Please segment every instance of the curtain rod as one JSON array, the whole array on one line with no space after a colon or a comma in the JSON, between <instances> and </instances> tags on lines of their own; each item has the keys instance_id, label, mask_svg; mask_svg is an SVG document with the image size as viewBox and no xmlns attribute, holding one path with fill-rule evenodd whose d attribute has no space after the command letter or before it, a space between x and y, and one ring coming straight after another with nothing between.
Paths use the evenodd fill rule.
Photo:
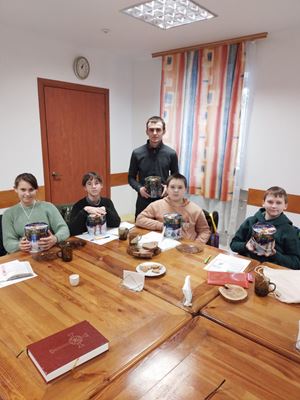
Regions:
<instances>
[{"instance_id":1,"label":"curtain rod","mask_svg":"<svg viewBox=\"0 0 300 400\"><path fill-rule=\"evenodd\" d=\"M181 48L173 49L165 51L160 52L152 53L152 57L154 58L172 54L176 53L180 53L190 51L196 50L207 47L214 47L222 45L229 45L242 42L245 41L250 41L258 39L263 39L267 37L268 33L269 32L261 32L263 33L258 33L239 37L235 38L227 39L213 42L195 45Z\"/></svg>"}]
</instances>

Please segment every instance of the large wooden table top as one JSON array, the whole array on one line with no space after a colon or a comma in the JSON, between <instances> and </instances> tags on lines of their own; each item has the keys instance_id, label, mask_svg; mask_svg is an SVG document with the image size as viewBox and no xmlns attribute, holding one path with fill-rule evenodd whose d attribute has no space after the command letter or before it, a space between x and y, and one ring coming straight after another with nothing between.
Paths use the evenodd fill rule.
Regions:
<instances>
[{"instance_id":1,"label":"large wooden table top","mask_svg":"<svg viewBox=\"0 0 300 400\"><path fill-rule=\"evenodd\" d=\"M16 258L29 260L38 277L0 289L0 400L13 399L89 399L112 380L176 332L192 318L190 314L146 291L140 292L132 292L121 287L119 278L107 272L91 262L77 256L75 250L73 261L67 264L60 260L36 262L30 255L25 256L20 253L1 258L1 263ZM17 354L29 344L81 321L86 319L99 330L110 341L110 350L47 384L24 351L17 359ZM82 281L78 287L70 287L68 279L70 273L79 273Z\"/></svg>"},{"instance_id":2,"label":"large wooden table top","mask_svg":"<svg viewBox=\"0 0 300 400\"><path fill-rule=\"evenodd\" d=\"M207 257L211 255L211 259L223 251L214 247L209 246L205 246L202 252L195 254L182 253L175 249L168 250L152 258L152 261L163 264L167 269L166 274L158 277L146 277L145 282L145 289L155 295L193 314L198 313L201 308L218 295L218 286L210 285L207 284L207 273L204 262ZM118 239L101 246L89 242L87 245L78 251L78 255L84 259L90 261L111 273L119 277L123 277L123 270L130 270L135 271L138 264L148 260L135 258L127 254L128 241L119 241ZM183 306L183 296L182 289L186 275L191 276L191 284L193 293L192 306L188 307ZM256 260L252 260L248 268L249 271L259 264Z\"/></svg>"},{"instance_id":3,"label":"large wooden table top","mask_svg":"<svg viewBox=\"0 0 300 400\"><path fill-rule=\"evenodd\" d=\"M248 297L245 302L237 303L230 303L225 301L221 296L215 299L201 310L201 314L206 316L228 328L261 344L287 357L300 363L300 351L296 350L295 346L298 334L300 315L300 304L289 304L281 302L275 298L270 294L265 297L259 297L254 292L254 282L248 290ZM263 263L272 268L285 268L275 264L269 263Z\"/></svg>"},{"instance_id":4,"label":"large wooden table top","mask_svg":"<svg viewBox=\"0 0 300 400\"><path fill-rule=\"evenodd\" d=\"M204 399L225 379L226 381L212 398L214 399L255 400L300 399L300 365L288 359L217 324L202 317L196 317L171 339L162 345L111 384L104 389L102 393L96 396L95 400L135 400L139 399L148 400L160 399L165 400L195 400Z\"/></svg>"}]
</instances>

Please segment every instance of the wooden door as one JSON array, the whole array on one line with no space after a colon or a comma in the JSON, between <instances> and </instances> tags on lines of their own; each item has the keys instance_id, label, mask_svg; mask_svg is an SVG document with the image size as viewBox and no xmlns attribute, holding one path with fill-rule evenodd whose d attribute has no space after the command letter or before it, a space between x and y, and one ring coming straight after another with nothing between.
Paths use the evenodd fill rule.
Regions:
<instances>
[{"instance_id":1,"label":"wooden door","mask_svg":"<svg viewBox=\"0 0 300 400\"><path fill-rule=\"evenodd\" d=\"M81 198L84 194L81 184L82 175L89 171L96 171L103 177L104 185L102 194L109 197L110 193L109 181L110 171L109 148L109 129L108 90L104 89L38 78L40 112L44 173L46 199L56 204L73 202Z\"/></svg>"}]
</instances>

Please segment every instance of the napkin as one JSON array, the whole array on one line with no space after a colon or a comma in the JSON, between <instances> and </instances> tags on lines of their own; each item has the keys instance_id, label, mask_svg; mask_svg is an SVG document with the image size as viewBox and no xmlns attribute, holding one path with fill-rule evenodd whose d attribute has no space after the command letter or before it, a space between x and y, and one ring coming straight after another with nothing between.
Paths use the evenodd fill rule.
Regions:
<instances>
[{"instance_id":1,"label":"napkin","mask_svg":"<svg viewBox=\"0 0 300 400\"><path fill-rule=\"evenodd\" d=\"M143 274L136 272L125 270L123 272L123 278L122 285L127 288L134 291L142 291L144 287L145 280L145 276Z\"/></svg>"},{"instance_id":2,"label":"napkin","mask_svg":"<svg viewBox=\"0 0 300 400\"><path fill-rule=\"evenodd\" d=\"M300 319L299 321L299 326L298 335L296 343L296 347L299 351L300 349Z\"/></svg>"},{"instance_id":3,"label":"napkin","mask_svg":"<svg viewBox=\"0 0 300 400\"><path fill-rule=\"evenodd\" d=\"M188 307L192 306L192 292L191 288L190 275L186 276L184 284L182 289L184 296L184 300L183 305Z\"/></svg>"},{"instance_id":4,"label":"napkin","mask_svg":"<svg viewBox=\"0 0 300 400\"><path fill-rule=\"evenodd\" d=\"M288 303L300 303L300 270L291 270L275 269L264 266L263 269L264 275L269 278L272 283L275 283L276 287L274 294L275 298L283 302Z\"/></svg>"},{"instance_id":5,"label":"napkin","mask_svg":"<svg viewBox=\"0 0 300 400\"><path fill-rule=\"evenodd\" d=\"M181 244L180 242L173 239L164 237L163 234L164 233L152 231L142 236L141 240L139 241L139 245L141 248L143 244L151 242L158 242L158 247L163 251L165 251L173 248Z\"/></svg>"}]
</instances>

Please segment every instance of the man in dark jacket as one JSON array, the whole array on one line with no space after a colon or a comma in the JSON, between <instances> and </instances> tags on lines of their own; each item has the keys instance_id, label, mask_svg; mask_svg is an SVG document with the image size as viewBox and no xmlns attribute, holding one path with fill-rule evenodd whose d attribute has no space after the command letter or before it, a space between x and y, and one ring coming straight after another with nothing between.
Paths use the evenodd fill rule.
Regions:
<instances>
[{"instance_id":1,"label":"man in dark jacket","mask_svg":"<svg viewBox=\"0 0 300 400\"><path fill-rule=\"evenodd\" d=\"M145 187L145 179L149 176L159 176L164 186L162 197L166 195L166 188L165 184L168 177L173 174L178 172L178 158L176 152L171 148L162 142L163 135L165 134L166 129L164 120L158 116L154 116L149 118L146 124L146 133L149 138L146 144L141 146L133 151L131 157L128 175L128 182L132 188L136 190L138 194L136 205L135 217L148 206L153 201L157 200L159 198L151 198Z\"/></svg>"}]
</instances>

